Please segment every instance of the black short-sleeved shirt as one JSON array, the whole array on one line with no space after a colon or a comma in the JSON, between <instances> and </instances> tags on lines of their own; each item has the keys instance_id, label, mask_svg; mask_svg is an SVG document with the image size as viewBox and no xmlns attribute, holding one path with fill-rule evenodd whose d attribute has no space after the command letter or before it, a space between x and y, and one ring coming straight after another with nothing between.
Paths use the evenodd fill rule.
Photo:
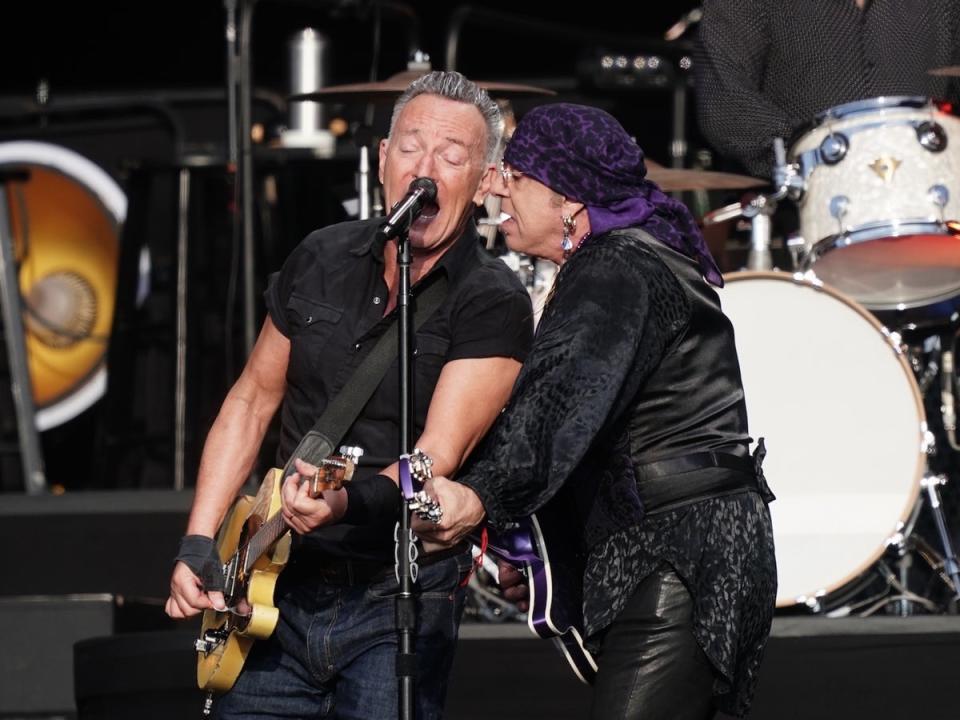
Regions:
<instances>
[{"instance_id":1,"label":"black short-sleeved shirt","mask_svg":"<svg viewBox=\"0 0 960 720\"><path fill-rule=\"evenodd\" d=\"M280 271L271 276L264 298L273 323L291 342L286 391L281 412L281 437L277 458L281 466L385 331L396 332L396 308L384 318L383 309L388 297L384 280L383 243L376 238L383 218L338 224L311 233L289 256ZM415 297L437 272L446 274L449 286L443 304L416 332L414 370L414 440L422 433L430 400L444 363L463 358L508 357L523 361L531 343L533 326L530 299L517 277L501 262L485 252L472 222L465 233L441 258L428 275L411 288ZM368 456L394 458L399 454L399 368L396 360L341 443L362 447ZM392 527L363 527L340 524L314 532L302 542L334 554L366 558L392 558ZM378 471L374 468L362 468L354 483ZM469 413L468 397L462 412Z\"/></svg>"}]
</instances>

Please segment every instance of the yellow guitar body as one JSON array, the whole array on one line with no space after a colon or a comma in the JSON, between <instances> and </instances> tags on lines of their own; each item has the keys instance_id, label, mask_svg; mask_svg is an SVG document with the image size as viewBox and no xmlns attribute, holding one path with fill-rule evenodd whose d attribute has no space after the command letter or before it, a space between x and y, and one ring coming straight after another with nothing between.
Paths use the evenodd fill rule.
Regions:
<instances>
[{"instance_id":1,"label":"yellow guitar body","mask_svg":"<svg viewBox=\"0 0 960 720\"><path fill-rule=\"evenodd\" d=\"M291 537L287 531L253 563L246 579L246 600L251 609L250 616L242 617L230 612L204 611L200 639L213 636L225 637L222 642L217 642L208 652L198 651L197 680L201 689L223 692L232 687L241 670L254 641L269 637L275 629L280 614L274 603L274 591L279 574L289 560ZM279 512L281 507L280 493L282 474L281 469L272 469L267 474L256 496L243 496L236 500L217 536L217 546L221 561L225 563L235 554L244 538L251 536L268 520Z\"/></svg>"}]
</instances>

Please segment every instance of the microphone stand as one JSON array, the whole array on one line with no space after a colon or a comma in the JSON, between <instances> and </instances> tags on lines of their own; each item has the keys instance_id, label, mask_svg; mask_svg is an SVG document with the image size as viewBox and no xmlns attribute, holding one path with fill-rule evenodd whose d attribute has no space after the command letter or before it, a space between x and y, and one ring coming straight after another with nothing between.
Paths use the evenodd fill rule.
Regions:
<instances>
[{"instance_id":1,"label":"microphone stand","mask_svg":"<svg viewBox=\"0 0 960 720\"><path fill-rule=\"evenodd\" d=\"M414 683L416 660L413 643L417 611L413 589L418 573L416 539L410 528L410 511L401 493L400 504L400 518L395 531L395 573L400 591L396 601L395 619L398 636L396 671L399 685L398 690L399 720L414 720ZM400 456L409 455L411 449L411 433L413 414L413 333L410 286L411 251L408 234L405 230L397 236L399 277L398 298L398 313L400 388Z\"/></svg>"}]
</instances>

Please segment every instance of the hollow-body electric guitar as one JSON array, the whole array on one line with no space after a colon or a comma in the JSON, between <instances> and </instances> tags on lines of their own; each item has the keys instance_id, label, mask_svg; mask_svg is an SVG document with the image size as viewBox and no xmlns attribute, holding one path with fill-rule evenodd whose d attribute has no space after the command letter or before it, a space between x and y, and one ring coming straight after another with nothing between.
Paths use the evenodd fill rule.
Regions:
<instances>
[{"instance_id":1,"label":"hollow-body electric guitar","mask_svg":"<svg viewBox=\"0 0 960 720\"><path fill-rule=\"evenodd\" d=\"M584 561L568 522L549 504L536 513L522 520L505 532L498 533L487 527L487 550L526 574L529 591L528 628L543 639L552 639L580 680L592 685L597 671L597 662L583 644L582 589ZM432 460L416 448L410 456L400 456L400 484L409 508L424 518L432 520L440 518L436 504L422 493L422 486L432 475ZM472 535L468 538L477 545L482 546L478 536Z\"/></svg>"},{"instance_id":2,"label":"hollow-body electric guitar","mask_svg":"<svg viewBox=\"0 0 960 720\"><path fill-rule=\"evenodd\" d=\"M232 687L255 640L270 637L277 624L279 612L274 603L274 590L279 575L289 559L291 535L280 511L283 470L274 468L267 473L256 496L242 496L237 499L223 522L217 537L217 547L222 564L227 611L205 610L200 635L194 645L198 653L197 680L200 689L222 692ZM331 456L320 461L318 473L309 479L311 497L318 497L324 490L338 489L352 477L356 460L348 456Z\"/></svg>"}]
</instances>

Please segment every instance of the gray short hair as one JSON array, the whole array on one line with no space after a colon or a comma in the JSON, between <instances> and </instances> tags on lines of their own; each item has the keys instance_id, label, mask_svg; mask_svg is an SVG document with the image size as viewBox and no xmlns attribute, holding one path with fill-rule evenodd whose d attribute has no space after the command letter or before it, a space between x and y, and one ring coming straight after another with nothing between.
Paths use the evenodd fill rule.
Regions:
<instances>
[{"instance_id":1,"label":"gray short hair","mask_svg":"<svg viewBox=\"0 0 960 720\"><path fill-rule=\"evenodd\" d=\"M504 124L500 108L481 87L458 72L454 71L432 71L414 81L395 102L390 125L391 136L399 115L408 102L421 94L431 94L452 100L473 105L480 111L487 129L486 162L494 162L498 153Z\"/></svg>"}]
</instances>

